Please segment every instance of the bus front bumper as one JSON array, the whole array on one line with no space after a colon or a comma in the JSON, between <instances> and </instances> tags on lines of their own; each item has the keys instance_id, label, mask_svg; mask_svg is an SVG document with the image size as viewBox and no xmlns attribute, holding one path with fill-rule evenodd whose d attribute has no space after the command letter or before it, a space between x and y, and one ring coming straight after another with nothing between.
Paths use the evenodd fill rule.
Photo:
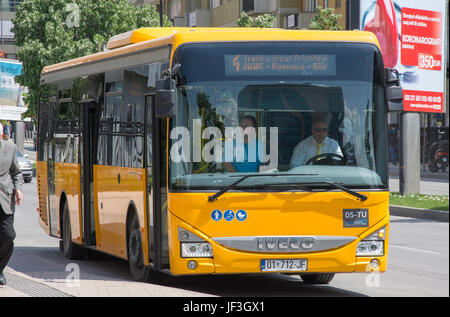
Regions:
<instances>
[{"instance_id":1,"label":"bus front bumper","mask_svg":"<svg viewBox=\"0 0 450 317\"><path fill-rule=\"evenodd\" d=\"M234 248L227 247L211 238L207 237L179 219L174 217L176 219L173 228L180 226L202 238L211 245L213 252L213 257L207 258L182 257L179 239L170 239L170 270L173 275L206 274L230 274L253 273L271 273L276 272L296 274L300 273L325 272L341 273L360 272L385 272L387 264L387 253L389 225L389 218L374 227L372 232L384 227L387 233L383 242L383 255L373 256L356 256L358 245L364 238L354 237L353 241L337 248L312 252L266 252L244 251ZM266 270L267 260L276 263L270 260L282 260L277 262L282 264L279 270ZM301 262L296 260L302 260L303 266L299 269L294 266L289 266L289 262L295 264ZM176 237L177 235L168 234L172 237Z\"/></svg>"}]
</instances>

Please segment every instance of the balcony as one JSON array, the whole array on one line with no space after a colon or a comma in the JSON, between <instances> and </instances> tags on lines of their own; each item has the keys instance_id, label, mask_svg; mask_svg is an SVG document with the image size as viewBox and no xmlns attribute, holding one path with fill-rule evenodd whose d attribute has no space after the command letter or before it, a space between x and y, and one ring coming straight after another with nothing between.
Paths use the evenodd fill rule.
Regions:
<instances>
[{"instance_id":1,"label":"balcony","mask_svg":"<svg viewBox=\"0 0 450 317\"><path fill-rule=\"evenodd\" d=\"M145 0L143 1L141 0L141 2L151 5L158 5L160 4L160 0ZM132 0L129 2L134 3L132 2L138 3L138 0Z\"/></svg>"},{"instance_id":2,"label":"balcony","mask_svg":"<svg viewBox=\"0 0 450 317\"><path fill-rule=\"evenodd\" d=\"M271 13L276 11L277 9L277 1L275 0L243 0L243 11L250 15L258 15L266 13Z\"/></svg>"},{"instance_id":3,"label":"balcony","mask_svg":"<svg viewBox=\"0 0 450 317\"><path fill-rule=\"evenodd\" d=\"M211 14L209 9L202 9L198 8L200 9L195 9L195 10L186 14L186 20L185 18L186 26L189 27L210 27L211 25Z\"/></svg>"}]
</instances>

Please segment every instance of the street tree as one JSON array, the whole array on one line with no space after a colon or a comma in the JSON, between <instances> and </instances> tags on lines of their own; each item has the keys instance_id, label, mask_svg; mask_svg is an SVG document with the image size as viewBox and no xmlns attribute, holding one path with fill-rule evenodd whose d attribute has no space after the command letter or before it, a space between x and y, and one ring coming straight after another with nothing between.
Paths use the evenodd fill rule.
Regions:
<instances>
[{"instance_id":1,"label":"street tree","mask_svg":"<svg viewBox=\"0 0 450 317\"><path fill-rule=\"evenodd\" d=\"M309 29L312 30L340 30L342 29L337 20L343 15L334 13L334 8L327 8L325 9L317 5L316 15L311 19Z\"/></svg>"},{"instance_id":2,"label":"street tree","mask_svg":"<svg viewBox=\"0 0 450 317\"><path fill-rule=\"evenodd\" d=\"M271 14L266 14L260 15L253 19L253 18L248 15L245 11L242 11L240 17L236 22L236 24L240 27L247 27L268 28L272 28L274 27L275 19Z\"/></svg>"},{"instance_id":3,"label":"street tree","mask_svg":"<svg viewBox=\"0 0 450 317\"><path fill-rule=\"evenodd\" d=\"M16 77L16 82L23 86L28 87L28 93L23 98L29 109L22 115L36 120L39 98L45 100L48 93L45 88L40 88L40 73L45 66L101 51L111 36L132 30L141 27L154 27L159 26L159 13L155 7L146 4L135 6L127 0L39 0L40 1L22 1L17 7L16 17L12 21L14 25L15 43L19 47L17 55L23 65L22 74ZM164 26L173 26L168 18L164 15Z\"/></svg>"}]
</instances>

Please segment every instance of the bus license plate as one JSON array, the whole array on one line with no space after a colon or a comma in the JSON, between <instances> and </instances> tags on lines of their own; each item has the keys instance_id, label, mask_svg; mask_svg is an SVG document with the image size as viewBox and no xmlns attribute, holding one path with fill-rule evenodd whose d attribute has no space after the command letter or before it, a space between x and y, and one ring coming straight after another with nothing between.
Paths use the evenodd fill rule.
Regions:
<instances>
[{"instance_id":1,"label":"bus license plate","mask_svg":"<svg viewBox=\"0 0 450 317\"><path fill-rule=\"evenodd\" d=\"M261 260L261 271L267 272L268 271L306 271L307 269L307 259L265 259Z\"/></svg>"}]
</instances>

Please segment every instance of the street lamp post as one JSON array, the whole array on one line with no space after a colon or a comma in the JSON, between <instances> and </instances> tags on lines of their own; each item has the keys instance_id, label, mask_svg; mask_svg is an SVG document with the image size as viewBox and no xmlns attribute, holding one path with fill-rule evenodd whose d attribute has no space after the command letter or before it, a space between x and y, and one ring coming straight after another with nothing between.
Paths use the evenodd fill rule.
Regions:
<instances>
[{"instance_id":1,"label":"street lamp post","mask_svg":"<svg viewBox=\"0 0 450 317\"><path fill-rule=\"evenodd\" d=\"M163 27L163 0L160 0L159 10L160 20L160 27Z\"/></svg>"}]
</instances>

